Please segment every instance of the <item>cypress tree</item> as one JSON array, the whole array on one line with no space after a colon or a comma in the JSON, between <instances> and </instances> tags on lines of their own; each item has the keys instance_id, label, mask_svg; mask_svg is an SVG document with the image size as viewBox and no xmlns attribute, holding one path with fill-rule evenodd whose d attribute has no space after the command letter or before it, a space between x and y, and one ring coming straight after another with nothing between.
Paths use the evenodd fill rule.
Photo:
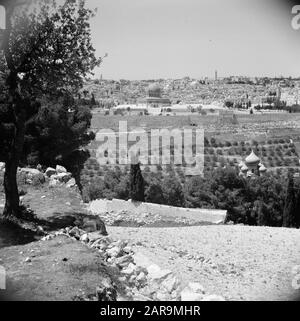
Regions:
<instances>
[{"instance_id":1,"label":"cypress tree","mask_svg":"<svg viewBox=\"0 0 300 321\"><path fill-rule=\"evenodd\" d=\"M283 227L296 227L297 207L296 193L295 192L293 175L291 173L288 178L288 184L286 194L285 203L283 213Z\"/></svg>"},{"instance_id":2,"label":"cypress tree","mask_svg":"<svg viewBox=\"0 0 300 321\"><path fill-rule=\"evenodd\" d=\"M141 172L139 163L135 164L131 164L130 173L130 196L133 201L137 201L144 202L145 199L144 194L144 180Z\"/></svg>"}]
</instances>

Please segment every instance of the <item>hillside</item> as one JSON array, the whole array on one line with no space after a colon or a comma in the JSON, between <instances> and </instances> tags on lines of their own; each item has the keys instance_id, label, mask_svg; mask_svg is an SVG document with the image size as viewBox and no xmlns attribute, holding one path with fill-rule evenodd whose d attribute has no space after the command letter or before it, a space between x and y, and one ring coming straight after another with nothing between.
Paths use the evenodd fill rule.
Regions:
<instances>
[{"instance_id":1,"label":"hillside","mask_svg":"<svg viewBox=\"0 0 300 321\"><path fill-rule=\"evenodd\" d=\"M108 233L114 237L129 240L134 250L145 254L154 262L163 267L175 271L185 281L199 282L209 292L224 296L228 300L292 300L300 297L300 292L292 288L293 273L292 268L300 264L300 231L295 229L222 225L224 226L203 226L172 228L135 228L107 227Z\"/></svg>"}]
</instances>

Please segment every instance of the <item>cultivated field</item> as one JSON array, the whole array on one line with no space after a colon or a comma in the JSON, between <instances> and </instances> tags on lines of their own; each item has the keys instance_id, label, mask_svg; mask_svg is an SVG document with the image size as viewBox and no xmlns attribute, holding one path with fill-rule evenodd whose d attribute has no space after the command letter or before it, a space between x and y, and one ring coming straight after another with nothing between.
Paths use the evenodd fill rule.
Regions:
<instances>
[{"instance_id":1,"label":"cultivated field","mask_svg":"<svg viewBox=\"0 0 300 321\"><path fill-rule=\"evenodd\" d=\"M96 132L100 129L112 129L117 132L119 125L119 121L127 121L128 127L128 131L133 131L138 128L142 128L147 131L151 129L196 128L203 128L205 133L204 152L204 162L205 170L212 170L219 167L229 166L236 168L242 159L249 155L252 149L260 157L263 164L270 170L275 171L279 174L288 170L296 172L300 170L299 164L300 146L300 114L295 113L291 114L287 113L258 113L253 115L247 114L236 114L234 122L230 119L217 115L209 115L205 116L193 114L189 116L107 116L96 114L93 115L92 124L92 129ZM88 181L103 175L103 170L96 159L96 151L100 143L94 140L89 147L92 157L88 160L82 173L84 179ZM155 165L150 167L151 171L162 170ZM174 171L182 172L182 166L177 166ZM160 150L165 150L169 146L163 146ZM174 147L171 142L170 150ZM184 146L191 147L195 150L195 146Z\"/></svg>"}]
</instances>

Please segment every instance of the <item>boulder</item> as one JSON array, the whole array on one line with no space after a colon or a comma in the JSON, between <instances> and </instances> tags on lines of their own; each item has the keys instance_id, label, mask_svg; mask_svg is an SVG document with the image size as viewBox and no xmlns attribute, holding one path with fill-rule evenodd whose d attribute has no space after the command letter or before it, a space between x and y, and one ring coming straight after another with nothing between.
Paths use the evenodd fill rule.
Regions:
<instances>
[{"instance_id":1,"label":"boulder","mask_svg":"<svg viewBox=\"0 0 300 321\"><path fill-rule=\"evenodd\" d=\"M60 173L56 175L53 175L49 178L52 178L58 180L58 181L66 183L71 179L72 175L71 173Z\"/></svg>"},{"instance_id":2,"label":"boulder","mask_svg":"<svg viewBox=\"0 0 300 321\"><path fill-rule=\"evenodd\" d=\"M101 235L108 235L104 222L97 216L96 216L92 218L84 218L81 224L81 228L85 230L87 232L96 232L96 231L100 232Z\"/></svg>"},{"instance_id":3,"label":"boulder","mask_svg":"<svg viewBox=\"0 0 300 321\"><path fill-rule=\"evenodd\" d=\"M59 173L57 174L62 173L67 173L67 171L65 167L58 165L56 167L56 173Z\"/></svg>"},{"instance_id":4,"label":"boulder","mask_svg":"<svg viewBox=\"0 0 300 321\"><path fill-rule=\"evenodd\" d=\"M89 237L87 233L85 234L83 234L80 238L80 240L84 242L88 242L89 241Z\"/></svg>"},{"instance_id":5,"label":"boulder","mask_svg":"<svg viewBox=\"0 0 300 321\"><path fill-rule=\"evenodd\" d=\"M161 283L161 287L165 288L169 293L171 293L175 290L180 286L180 282L179 279L172 274L168 274L170 275Z\"/></svg>"},{"instance_id":6,"label":"boulder","mask_svg":"<svg viewBox=\"0 0 300 321\"><path fill-rule=\"evenodd\" d=\"M111 257L117 257L121 255L122 251L122 249L120 247L116 246L115 246L111 248L106 251L107 254Z\"/></svg>"},{"instance_id":7,"label":"boulder","mask_svg":"<svg viewBox=\"0 0 300 321\"><path fill-rule=\"evenodd\" d=\"M172 271L170 270L162 270L158 265L154 264L153 264L147 267L148 274L148 277L153 280L155 280L161 282L165 279L170 275L172 274Z\"/></svg>"},{"instance_id":8,"label":"boulder","mask_svg":"<svg viewBox=\"0 0 300 321\"><path fill-rule=\"evenodd\" d=\"M25 172L27 174L32 177L36 175L40 175L42 173L39 170L31 168L21 168L20 170L21 172Z\"/></svg>"},{"instance_id":9,"label":"boulder","mask_svg":"<svg viewBox=\"0 0 300 321\"><path fill-rule=\"evenodd\" d=\"M153 264L152 262L149 258L142 254L138 252L133 255L134 261L134 263L138 266L142 267L146 269Z\"/></svg>"},{"instance_id":10,"label":"boulder","mask_svg":"<svg viewBox=\"0 0 300 321\"><path fill-rule=\"evenodd\" d=\"M127 274L125 275L130 275L135 273L137 266L135 264L131 263L129 263L129 264L126 268L122 269L122 273Z\"/></svg>"},{"instance_id":11,"label":"boulder","mask_svg":"<svg viewBox=\"0 0 300 321\"><path fill-rule=\"evenodd\" d=\"M4 171L5 169L5 163L1 162L0 163L0 171Z\"/></svg>"},{"instance_id":12,"label":"boulder","mask_svg":"<svg viewBox=\"0 0 300 321\"><path fill-rule=\"evenodd\" d=\"M45 172L45 173L47 177L51 177L52 175L56 175L56 170L54 168L48 167Z\"/></svg>"},{"instance_id":13,"label":"boulder","mask_svg":"<svg viewBox=\"0 0 300 321\"><path fill-rule=\"evenodd\" d=\"M75 226L76 227L74 227L68 232L70 236L77 238L75 239L80 239L81 235L85 234L85 231L80 230L79 228Z\"/></svg>"},{"instance_id":14,"label":"boulder","mask_svg":"<svg viewBox=\"0 0 300 321\"><path fill-rule=\"evenodd\" d=\"M75 186L76 186L76 182L74 178L72 178L67 182L66 186L67 188L71 188Z\"/></svg>"}]
</instances>

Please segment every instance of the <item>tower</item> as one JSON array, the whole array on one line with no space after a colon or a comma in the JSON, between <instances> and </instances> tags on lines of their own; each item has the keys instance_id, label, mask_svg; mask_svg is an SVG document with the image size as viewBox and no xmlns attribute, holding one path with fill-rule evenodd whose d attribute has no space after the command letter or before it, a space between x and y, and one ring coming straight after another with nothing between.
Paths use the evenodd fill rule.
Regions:
<instances>
[{"instance_id":1,"label":"tower","mask_svg":"<svg viewBox=\"0 0 300 321\"><path fill-rule=\"evenodd\" d=\"M217 74L217 70L215 70L215 80L216 82L218 78Z\"/></svg>"}]
</instances>

